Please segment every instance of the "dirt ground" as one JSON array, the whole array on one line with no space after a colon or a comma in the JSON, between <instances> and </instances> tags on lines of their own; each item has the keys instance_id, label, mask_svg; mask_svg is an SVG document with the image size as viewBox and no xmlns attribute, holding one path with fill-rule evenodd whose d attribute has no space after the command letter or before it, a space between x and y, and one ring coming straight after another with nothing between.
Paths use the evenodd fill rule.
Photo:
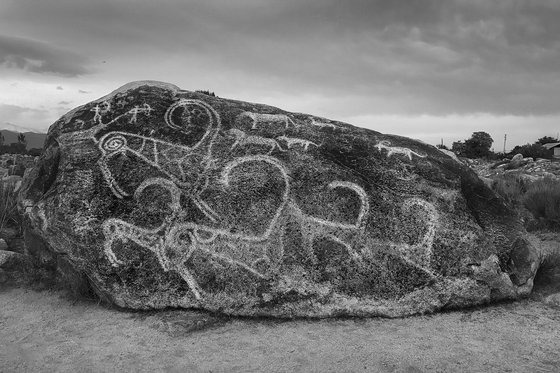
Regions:
<instances>
[{"instance_id":1,"label":"dirt ground","mask_svg":"<svg viewBox=\"0 0 560 373\"><path fill-rule=\"evenodd\" d=\"M11 287L0 289L0 372L309 372L560 372L560 310L544 304L535 296L531 299L468 310L399 319L341 319L284 321L268 320L228 319L191 311L167 311L156 313L133 313L110 309L93 302L71 300L61 292L31 290Z\"/></svg>"}]
</instances>

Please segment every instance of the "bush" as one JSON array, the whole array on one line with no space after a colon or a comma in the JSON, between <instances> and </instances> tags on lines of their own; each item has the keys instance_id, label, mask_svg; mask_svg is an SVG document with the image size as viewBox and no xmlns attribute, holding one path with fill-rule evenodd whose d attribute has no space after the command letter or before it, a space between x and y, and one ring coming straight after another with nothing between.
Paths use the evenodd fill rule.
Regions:
<instances>
[{"instance_id":1,"label":"bush","mask_svg":"<svg viewBox=\"0 0 560 373\"><path fill-rule=\"evenodd\" d=\"M533 144L528 144L514 147L508 156L513 156L517 154L521 154L525 157L540 158L551 159L553 156L553 150L547 149L542 145L538 143Z\"/></svg>"},{"instance_id":2,"label":"bush","mask_svg":"<svg viewBox=\"0 0 560 373\"><path fill-rule=\"evenodd\" d=\"M523 199L523 204L533 215L537 219L543 221L551 227L560 225L560 181L555 180L548 178L547 178L531 183Z\"/></svg>"}]
</instances>

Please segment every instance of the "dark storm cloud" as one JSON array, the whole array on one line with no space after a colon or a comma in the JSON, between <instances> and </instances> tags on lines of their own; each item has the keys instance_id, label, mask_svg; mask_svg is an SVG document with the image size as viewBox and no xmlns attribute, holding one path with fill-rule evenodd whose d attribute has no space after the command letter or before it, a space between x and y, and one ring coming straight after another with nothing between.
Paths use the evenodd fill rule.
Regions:
<instances>
[{"instance_id":1,"label":"dark storm cloud","mask_svg":"<svg viewBox=\"0 0 560 373\"><path fill-rule=\"evenodd\" d=\"M65 76L76 76L88 73L86 66L87 59L73 52L59 48L51 44L25 38L2 35L0 35L0 65L10 68L16 68L37 73L50 74L55 74Z\"/></svg>"},{"instance_id":2,"label":"dark storm cloud","mask_svg":"<svg viewBox=\"0 0 560 373\"><path fill-rule=\"evenodd\" d=\"M156 2L55 0L28 2L14 1L5 7L0 23L10 26L12 18L23 24L32 24L47 38L64 41L64 45L75 44L76 50L103 60L128 57L131 64L142 66L144 55L160 56L162 61L175 60L183 62L183 70L176 71L178 79L189 83L189 73L237 77L238 89L280 91L324 96L340 103L340 110L356 114L367 112L413 114L423 113L438 114L485 112L496 114L551 114L560 112L557 100L560 94L560 1L554 0L411 0L405 1L383 0L297 0L275 1L256 0L160 1ZM144 66L146 71L157 70L158 66Z\"/></svg>"}]
</instances>

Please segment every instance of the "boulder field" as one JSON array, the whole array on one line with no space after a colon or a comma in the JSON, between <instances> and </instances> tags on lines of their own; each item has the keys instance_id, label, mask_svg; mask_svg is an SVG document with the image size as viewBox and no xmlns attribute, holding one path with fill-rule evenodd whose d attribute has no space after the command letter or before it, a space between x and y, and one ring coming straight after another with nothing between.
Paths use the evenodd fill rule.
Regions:
<instances>
[{"instance_id":1,"label":"boulder field","mask_svg":"<svg viewBox=\"0 0 560 373\"><path fill-rule=\"evenodd\" d=\"M28 251L63 265L86 280L98 296L118 306L132 309L197 308L234 315L288 317L373 316L397 317L520 297L530 293L541 258L529 241L518 217L467 167L436 148L416 140L381 133L306 114L287 112L270 106L230 100L184 90L167 83L146 81L130 83L106 96L69 112L50 127L44 149L37 165L24 177L19 205L25 211Z\"/></svg>"}]
</instances>

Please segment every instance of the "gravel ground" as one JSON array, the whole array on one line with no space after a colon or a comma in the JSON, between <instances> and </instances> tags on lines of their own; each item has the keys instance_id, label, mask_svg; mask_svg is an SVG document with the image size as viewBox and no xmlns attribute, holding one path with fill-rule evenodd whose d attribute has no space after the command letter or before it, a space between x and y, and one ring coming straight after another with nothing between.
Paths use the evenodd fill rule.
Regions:
<instances>
[{"instance_id":1,"label":"gravel ground","mask_svg":"<svg viewBox=\"0 0 560 373\"><path fill-rule=\"evenodd\" d=\"M560 372L560 310L543 303L538 295L526 300L474 309L399 319L341 319L284 321L265 319L257 320L222 318L203 313L184 311L167 311L155 313L131 313L107 308L92 302L71 300L61 292L46 291L38 292L24 288L4 287L0 291L0 372L7 372L295 372L367 372Z\"/></svg>"}]
</instances>

